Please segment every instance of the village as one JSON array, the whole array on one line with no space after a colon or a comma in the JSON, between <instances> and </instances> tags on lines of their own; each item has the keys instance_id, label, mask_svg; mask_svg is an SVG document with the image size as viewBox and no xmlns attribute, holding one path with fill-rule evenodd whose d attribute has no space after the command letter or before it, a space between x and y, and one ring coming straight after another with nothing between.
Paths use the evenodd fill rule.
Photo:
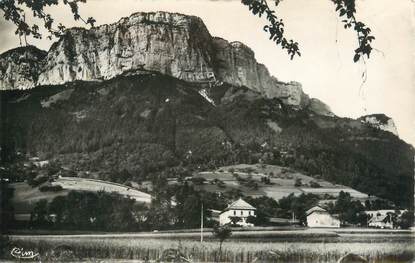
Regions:
<instances>
[{"instance_id":1,"label":"village","mask_svg":"<svg viewBox=\"0 0 415 263\"><path fill-rule=\"evenodd\" d=\"M221 225L227 225L245 227L253 227L255 226L256 208L241 198L231 203L224 211L211 210L212 215L211 219L215 220ZM360 227L365 227L383 229L396 229L400 228L398 221L400 221L403 214L409 211L403 210L394 210L382 209L384 210L365 211L365 215L367 216L367 225L365 226L360 225ZM320 206L314 206L306 211L306 225L310 228L338 228L345 227L348 225L343 225L337 215L332 215L324 208ZM294 218L290 220L283 218L269 218L269 222L273 225L300 226L300 222Z\"/></svg>"},{"instance_id":2,"label":"village","mask_svg":"<svg viewBox=\"0 0 415 263\"><path fill-rule=\"evenodd\" d=\"M97 195L96 200L90 206L97 206L101 198L100 193L105 192L109 195L116 194L134 201L134 207L125 207L123 212L131 214L129 231L155 231L181 229L191 229L199 227L212 228L216 226L226 226L250 229L279 227L284 229L331 228L408 229L411 225L411 216L408 210L401 209L388 200L364 194L353 189L316 179L283 167L261 164L249 165L243 164L230 166L207 172L197 172L190 176L182 170L182 178L166 178L161 181L144 181L137 183L129 181L116 183L102 180L83 178L87 176L95 176L89 173L79 177L71 177L71 173L64 169L52 169L53 165L47 161L39 162L36 158L31 165L25 164L40 173L36 178L10 184L14 191L13 202L15 206L14 217L17 228L29 226L33 228L68 228L71 221L67 214L84 214L81 208L73 207L70 211L54 208L54 202L69 201L71 192L75 191L80 193L80 198L84 198L93 193ZM154 202L154 183L165 184L164 188L174 194L165 200L170 203L170 208L165 211L166 220L157 221L161 215L152 209ZM100 215L92 213L79 220L86 221L93 228L97 228L95 221ZM40 197L48 202L42 203ZM142 207L136 212L136 206Z\"/></svg>"}]
</instances>

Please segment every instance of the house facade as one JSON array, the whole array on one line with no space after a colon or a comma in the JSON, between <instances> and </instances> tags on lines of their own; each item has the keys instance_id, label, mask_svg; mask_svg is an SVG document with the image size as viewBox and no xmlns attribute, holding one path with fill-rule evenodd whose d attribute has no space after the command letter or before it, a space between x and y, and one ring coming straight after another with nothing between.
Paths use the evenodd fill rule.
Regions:
<instances>
[{"instance_id":1,"label":"house facade","mask_svg":"<svg viewBox=\"0 0 415 263\"><path fill-rule=\"evenodd\" d=\"M220 213L219 217L219 221L220 225L224 225L232 223L232 218L236 216L239 220L237 224L244 227L251 226L255 226L251 223L248 223L247 220L250 216L256 217L256 208L251 205L242 199L238 199L238 200L230 204L225 210Z\"/></svg>"},{"instance_id":2,"label":"house facade","mask_svg":"<svg viewBox=\"0 0 415 263\"><path fill-rule=\"evenodd\" d=\"M307 211L306 213L307 217L307 223L308 227L315 228L319 227L326 228L339 228L340 226L340 220L334 217L328 213L328 211L318 206L315 206Z\"/></svg>"}]
</instances>

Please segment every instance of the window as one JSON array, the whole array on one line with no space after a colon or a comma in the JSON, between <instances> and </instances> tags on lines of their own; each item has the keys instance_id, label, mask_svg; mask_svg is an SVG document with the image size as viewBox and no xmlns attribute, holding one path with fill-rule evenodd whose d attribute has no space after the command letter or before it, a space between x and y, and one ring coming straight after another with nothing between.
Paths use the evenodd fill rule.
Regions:
<instances>
[{"instance_id":1,"label":"window","mask_svg":"<svg viewBox=\"0 0 415 263\"><path fill-rule=\"evenodd\" d=\"M234 209L233 213L234 211L234 215L236 215L236 211Z\"/></svg>"},{"instance_id":2,"label":"window","mask_svg":"<svg viewBox=\"0 0 415 263\"><path fill-rule=\"evenodd\" d=\"M240 215L243 215L243 211L239 212L242 214Z\"/></svg>"}]
</instances>

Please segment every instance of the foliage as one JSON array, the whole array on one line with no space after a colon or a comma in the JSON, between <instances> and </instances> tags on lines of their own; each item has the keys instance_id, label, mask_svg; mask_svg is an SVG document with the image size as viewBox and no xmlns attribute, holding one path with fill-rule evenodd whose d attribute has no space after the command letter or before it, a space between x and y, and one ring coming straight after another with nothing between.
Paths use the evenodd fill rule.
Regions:
<instances>
[{"instance_id":1,"label":"foliage","mask_svg":"<svg viewBox=\"0 0 415 263\"><path fill-rule=\"evenodd\" d=\"M206 179L202 177L193 177L191 181L195 184L198 185L203 185L205 183Z\"/></svg>"},{"instance_id":2,"label":"foliage","mask_svg":"<svg viewBox=\"0 0 415 263\"><path fill-rule=\"evenodd\" d=\"M231 237L232 233L232 232L231 228L227 225L223 225L225 226L217 226L213 228L213 236L218 239L220 244L219 247L219 258L223 257L222 256L222 245L225 240Z\"/></svg>"},{"instance_id":3,"label":"foliage","mask_svg":"<svg viewBox=\"0 0 415 263\"><path fill-rule=\"evenodd\" d=\"M307 221L306 215L306 211L312 207L318 205L319 197L313 194L306 194L302 193L300 196L296 196L292 194L279 200L278 202L280 210L279 213L282 217L286 218L290 218L293 212L295 217L299 220L301 224L306 225Z\"/></svg>"},{"instance_id":4,"label":"foliage","mask_svg":"<svg viewBox=\"0 0 415 263\"><path fill-rule=\"evenodd\" d=\"M232 231L230 227L226 225L222 226L218 226L213 229L213 232L212 232L215 238L219 239L219 240L221 243L225 241L227 239L231 237L232 233Z\"/></svg>"},{"instance_id":5,"label":"foliage","mask_svg":"<svg viewBox=\"0 0 415 263\"><path fill-rule=\"evenodd\" d=\"M31 213L31 217L30 219L31 223L39 227L45 227L49 224L48 219L49 214L48 211L48 204L47 200L41 200L37 202Z\"/></svg>"},{"instance_id":6,"label":"foliage","mask_svg":"<svg viewBox=\"0 0 415 263\"><path fill-rule=\"evenodd\" d=\"M78 4L86 2L86 0L43 0L39 1L25 0L20 0L16 2L15 0L4 0L0 2L0 10L2 10L4 14L4 18L17 26L15 33L20 36L24 36L27 44L26 36L32 35L35 38L42 38L38 24L29 24L26 19L26 13L25 9L30 11L33 15L34 18L37 18L44 23L44 27L51 34L47 37L50 39L54 36L58 37L64 34L65 27L59 23L55 28L55 20L50 13L46 12L45 7L56 6L62 3L70 8L71 14L72 12L75 21L80 20L93 27L95 22L96 22L94 18L90 17L84 20L79 13L79 8Z\"/></svg>"},{"instance_id":7,"label":"foliage","mask_svg":"<svg viewBox=\"0 0 415 263\"><path fill-rule=\"evenodd\" d=\"M45 200L39 201L35 206L31 214L31 226L37 228L50 228L65 229L88 230L116 231L137 230L144 228L144 219L146 218L147 208L135 202L134 200L123 197L115 193L97 192L99 193L87 192L80 192L72 191L66 196L60 196L56 197L49 203Z\"/></svg>"},{"instance_id":8,"label":"foliage","mask_svg":"<svg viewBox=\"0 0 415 263\"><path fill-rule=\"evenodd\" d=\"M292 60L296 55L301 56L298 43L292 40L287 40L285 36L284 23L282 19L277 16L275 11L269 6L267 0L241 0L242 4L246 5L253 14L262 17L264 14L269 24L264 27L264 31L269 32L269 39L279 45L284 51L285 49ZM355 16L356 12L355 0L331 0L335 5L336 9L339 13L340 18L343 18L344 28L351 28L356 32L359 46L355 51L354 62L356 62L365 55L369 58L372 49L371 42L376 38L370 34L371 30L363 23L357 20ZM282 0L273 0L277 8Z\"/></svg>"},{"instance_id":9,"label":"foliage","mask_svg":"<svg viewBox=\"0 0 415 263\"><path fill-rule=\"evenodd\" d=\"M60 185L43 185L39 187L39 191L44 192L58 192L63 190L62 186Z\"/></svg>"},{"instance_id":10,"label":"foliage","mask_svg":"<svg viewBox=\"0 0 415 263\"><path fill-rule=\"evenodd\" d=\"M200 226L201 213L202 207L202 199L201 192L197 191L191 186L189 186L186 182L182 185L176 186L174 191L175 193L174 198L176 202L176 205L174 209L174 212L177 217L176 226L184 228L195 228ZM206 207L204 213L205 218L206 216Z\"/></svg>"},{"instance_id":11,"label":"foliage","mask_svg":"<svg viewBox=\"0 0 415 263\"><path fill-rule=\"evenodd\" d=\"M28 178L28 184L33 187L36 187L40 185L49 181L49 177L45 175L41 175L39 176L38 176L34 178Z\"/></svg>"},{"instance_id":12,"label":"foliage","mask_svg":"<svg viewBox=\"0 0 415 263\"><path fill-rule=\"evenodd\" d=\"M60 23L55 27L55 18L45 10L46 7L55 6L62 4L68 6L72 14L75 21L81 20L84 23L93 27L96 21L92 16L85 20L79 13L79 3L85 3L87 0L45 0L39 1L25 0L21 0L17 2L13 0L4 0L0 2L0 8L4 14L4 18L17 26L15 33L21 37L23 36L26 44L27 42L26 36L32 35L35 38L42 38L38 24L29 24L26 19L26 9L32 12L34 18L38 18L44 24L44 28L51 34L47 37L50 39L54 36L59 37L63 35L66 27ZM287 52L292 60L296 55L301 56L298 43L285 37L285 25L283 21L269 5L267 0L241 0L242 4L248 7L252 14L260 17L265 16L267 20L268 24L264 26L264 30L269 34L269 38ZM357 34L359 46L355 51L354 61L356 62L365 55L369 57L372 50L371 42L376 38L370 34L371 30L363 23L355 18L356 10L355 0L331 0L339 13L340 18L343 18L344 28L352 28ZM280 4L281 0L273 0L276 7Z\"/></svg>"},{"instance_id":13,"label":"foliage","mask_svg":"<svg viewBox=\"0 0 415 263\"><path fill-rule=\"evenodd\" d=\"M310 187L315 188L321 188L321 186L318 182L314 181L311 181L310 183Z\"/></svg>"},{"instance_id":14,"label":"foliage","mask_svg":"<svg viewBox=\"0 0 415 263\"><path fill-rule=\"evenodd\" d=\"M413 225L414 221L414 216L413 212L409 211L405 211L399 218L397 222L397 225L402 229L408 229Z\"/></svg>"},{"instance_id":15,"label":"foliage","mask_svg":"<svg viewBox=\"0 0 415 263\"><path fill-rule=\"evenodd\" d=\"M355 51L355 54L353 59L356 63L359 59L365 55L369 58L372 50L371 42L376 38L371 34L371 29L361 22L357 20L355 16L356 12L356 7L355 0L331 0L335 5L340 17L344 19L342 21L344 24L344 29L351 28L355 30L357 34L359 46Z\"/></svg>"},{"instance_id":16,"label":"foliage","mask_svg":"<svg viewBox=\"0 0 415 263\"><path fill-rule=\"evenodd\" d=\"M269 39L273 41L282 48L286 50L291 59L293 59L295 55L302 56L299 50L298 43L291 40L287 40L284 35L284 24L282 19L278 18L273 10L269 6L266 0L241 0L242 4L247 5L252 14L257 15L260 17L265 14L266 18L269 23L268 25L264 26L264 31L269 33ZM276 7L279 3L279 0L275 1Z\"/></svg>"},{"instance_id":17,"label":"foliage","mask_svg":"<svg viewBox=\"0 0 415 263\"><path fill-rule=\"evenodd\" d=\"M247 218L256 226L266 226L269 222L269 218L272 217L279 217L280 215L279 213L280 211L278 202L274 199L266 196L263 196L255 198L248 196L243 199L256 208L255 214L256 216L251 218Z\"/></svg>"},{"instance_id":18,"label":"foliage","mask_svg":"<svg viewBox=\"0 0 415 263\"><path fill-rule=\"evenodd\" d=\"M339 215L339 218L342 224L351 224L356 225L365 226L367 222L367 217L365 213L364 214L365 208L359 200L353 200L349 193L344 193L346 192L341 191L338 196L334 206L330 213Z\"/></svg>"},{"instance_id":19,"label":"foliage","mask_svg":"<svg viewBox=\"0 0 415 263\"><path fill-rule=\"evenodd\" d=\"M295 183L294 181L294 186L297 187L301 187L303 184L301 178L296 178Z\"/></svg>"},{"instance_id":20,"label":"foliage","mask_svg":"<svg viewBox=\"0 0 415 263\"><path fill-rule=\"evenodd\" d=\"M155 179L161 176L165 179L169 177L185 179L197 170L214 170L220 167L240 163L255 164L264 155L274 156L265 163L293 168L311 176L317 175L327 181L348 186L365 193L390 200L403 207L410 207L413 190L413 149L394 135L367 127L359 121L339 118L326 118L319 116L310 116L307 109L297 111L288 107L283 111L276 105L274 100L265 99L242 88L235 88L225 85L211 88L212 96L223 102L213 108L205 104L193 84L179 83L175 79L160 75L148 76L121 77L102 83L73 83L74 92L70 99L61 102L46 111L39 102L63 90L62 85L25 91L12 91L2 96L13 102L29 93L29 98L18 103L10 103L8 116L12 119L9 138L16 150L32 156L51 157L58 160L61 165L83 176L88 176L84 171L94 172L99 179L123 183L127 181L136 182ZM242 195L238 189L223 188L225 197L231 199ZM277 135L265 124L268 118L277 123L283 130ZM69 113L83 109L89 114L79 122ZM15 174L32 176L30 169L25 170L17 167ZM98 89L107 89L110 93L106 96L96 95ZM237 91L242 93L230 102L227 98ZM153 112L146 119L139 115L145 110ZM192 149L192 159L185 159L188 150ZM168 97L176 103L161 103ZM266 141L270 147L260 147Z\"/></svg>"}]
</instances>

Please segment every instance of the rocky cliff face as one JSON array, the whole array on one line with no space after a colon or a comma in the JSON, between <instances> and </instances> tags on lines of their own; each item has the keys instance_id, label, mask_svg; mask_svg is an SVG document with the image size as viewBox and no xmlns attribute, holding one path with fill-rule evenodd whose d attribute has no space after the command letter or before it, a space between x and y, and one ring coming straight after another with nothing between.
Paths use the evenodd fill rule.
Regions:
<instances>
[{"instance_id":1,"label":"rocky cliff face","mask_svg":"<svg viewBox=\"0 0 415 263\"><path fill-rule=\"evenodd\" d=\"M37 81L39 73L42 67L42 60L46 57L47 53L32 46L27 47L22 47L10 50L0 55L0 90L15 89L25 89L33 87Z\"/></svg>"},{"instance_id":2,"label":"rocky cliff face","mask_svg":"<svg viewBox=\"0 0 415 263\"><path fill-rule=\"evenodd\" d=\"M201 19L197 17L174 13L156 12L154 13L136 13L113 24L105 25L90 29L75 28L69 29L59 41L53 44L46 56L44 52L39 51L33 52L33 47L27 52L32 61L28 64L21 64L18 57L4 54L0 59L1 72L0 81L0 89L26 89L41 85L54 85L79 80L102 80L109 79L127 72L155 71L191 82L221 81L238 86L245 86L264 95L269 98L278 97L291 106L302 108L309 104L309 98L303 91L300 84L295 82L284 83L271 76L264 65L257 63L254 53L250 48L239 42L229 42L223 39L212 37ZM35 52L43 55L33 56Z\"/></svg>"},{"instance_id":3,"label":"rocky cliff face","mask_svg":"<svg viewBox=\"0 0 415 263\"><path fill-rule=\"evenodd\" d=\"M399 136L396 126L393 120L389 117L383 114L371 114L373 115L362 116L359 120L364 123L368 124L370 126L381 130L390 132L395 135Z\"/></svg>"},{"instance_id":4,"label":"rocky cliff face","mask_svg":"<svg viewBox=\"0 0 415 263\"><path fill-rule=\"evenodd\" d=\"M303 91L300 83L296 82L285 83L280 81L271 75L266 67L256 61L254 52L248 47L242 43L238 42L229 42L220 38L214 38L213 41L214 51L215 72L220 80L236 85L245 86L259 92L268 98L281 98L286 105L296 106L303 108L309 104L309 98Z\"/></svg>"}]
</instances>

